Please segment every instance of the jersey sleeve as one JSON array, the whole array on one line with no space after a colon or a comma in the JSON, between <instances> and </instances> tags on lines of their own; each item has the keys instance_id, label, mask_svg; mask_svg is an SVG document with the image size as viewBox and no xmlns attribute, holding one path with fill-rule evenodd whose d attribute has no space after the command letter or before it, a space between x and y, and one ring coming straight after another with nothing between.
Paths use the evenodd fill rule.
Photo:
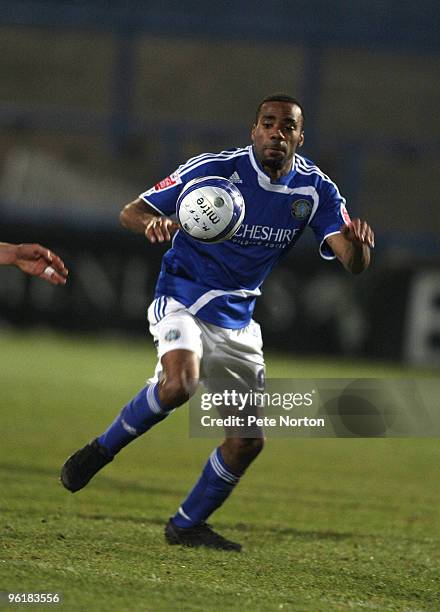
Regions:
<instances>
[{"instance_id":1,"label":"jersey sleeve","mask_svg":"<svg viewBox=\"0 0 440 612\"><path fill-rule=\"evenodd\" d=\"M322 257L327 260L335 259L335 255L325 240L330 236L339 233L341 226L350 222L350 218L346 206L346 202L339 192L335 184L331 182L323 181L320 196L320 201L315 214L309 224L314 233L319 245L319 252Z\"/></svg>"},{"instance_id":2,"label":"jersey sleeve","mask_svg":"<svg viewBox=\"0 0 440 612\"><path fill-rule=\"evenodd\" d=\"M184 186L184 182L183 182L178 169L146 191L141 193L139 197L158 212L161 216L174 217L176 210L176 201Z\"/></svg>"},{"instance_id":3,"label":"jersey sleeve","mask_svg":"<svg viewBox=\"0 0 440 612\"><path fill-rule=\"evenodd\" d=\"M203 154L196 157L192 158L182 165L174 172L146 191L138 196L156 210L161 215L171 217L175 219L176 207L176 201L185 185L192 179L211 175L216 176L229 176L228 170L231 163L231 156L226 152L219 154Z\"/></svg>"}]
</instances>

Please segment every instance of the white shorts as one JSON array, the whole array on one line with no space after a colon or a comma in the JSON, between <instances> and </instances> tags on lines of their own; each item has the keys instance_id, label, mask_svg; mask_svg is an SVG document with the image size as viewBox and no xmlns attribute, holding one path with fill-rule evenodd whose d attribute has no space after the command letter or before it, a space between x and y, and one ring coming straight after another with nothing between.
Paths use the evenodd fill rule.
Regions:
<instances>
[{"instance_id":1,"label":"white shorts","mask_svg":"<svg viewBox=\"0 0 440 612\"><path fill-rule=\"evenodd\" d=\"M259 324L252 319L248 326L238 329L227 329L204 322L190 313L186 307L173 298L163 296L154 300L148 310L148 318L150 325L150 331L154 338L159 360L156 368L154 380L158 380L162 371L161 358L167 352L177 349L185 349L196 353L200 360L200 381L212 392L225 388L225 384L233 383L234 388L242 387L247 389L264 390L264 362L261 331Z\"/></svg>"}]
</instances>

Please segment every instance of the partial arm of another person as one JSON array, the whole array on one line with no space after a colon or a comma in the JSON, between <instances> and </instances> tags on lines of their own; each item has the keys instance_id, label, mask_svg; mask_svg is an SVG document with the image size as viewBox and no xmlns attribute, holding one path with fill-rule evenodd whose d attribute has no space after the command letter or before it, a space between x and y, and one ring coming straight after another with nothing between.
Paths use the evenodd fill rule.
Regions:
<instances>
[{"instance_id":1,"label":"partial arm of another person","mask_svg":"<svg viewBox=\"0 0 440 612\"><path fill-rule=\"evenodd\" d=\"M19 268L23 272L30 275L36 276L54 285L65 284L68 275L68 271L60 257L55 254L47 248L38 244L20 244L0 243L0 265L13 265Z\"/></svg>"},{"instance_id":2,"label":"partial arm of another person","mask_svg":"<svg viewBox=\"0 0 440 612\"><path fill-rule=\"evenodd\" d=\"M366 221L356 218L349 223L344 225L340 229L340 233L332 235L327 238L327 242L330 247L343 266L350 272L354 274L359 274L369 267L371 258L370 249L374 247L374 232Z\"/></svg>"},{"instance_id":3,"label":"partial arm of another person","mask_svg":"<svg viewBox=\"0 0 440 612\"><path fill-rule=\"evenodd\" d=\"M144 234L147 239L152 243L169 241L174 233L179 227L179 225L167 217L159 215L157 211L140 198L138 198L125 206L120 214L120 222L123 227L130 230L135 233Z\"/></svg>"}]
</instances>

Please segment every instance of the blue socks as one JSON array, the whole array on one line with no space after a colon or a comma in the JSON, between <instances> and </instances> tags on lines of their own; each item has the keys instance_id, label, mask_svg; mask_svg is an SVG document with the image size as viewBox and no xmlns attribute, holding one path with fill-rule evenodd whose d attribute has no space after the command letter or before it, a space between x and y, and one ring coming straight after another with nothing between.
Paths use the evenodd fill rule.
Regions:
<instances>
[{"instance_id":1,"label":"blue socks","mask_svg":"<svg viewBox=\"0 0 440 612\"><path fill-rule=\"evenodd\" d=\"M119 415L108 429L98 438L98 442L108 451L109 455L113 456L134 439L148 430L154 425L164 419L172 410L168 411L161 406L158 394L158 383L145 387L124 407Z\"/></svg>"},{"instance_id":2,"label":"blue socks","mask_svg":"<svg viewBox=\"0 0 440 612\"><path fill-rule=\"evenodd\" d=\"M216 448L211 454L198 481L175 515L172 519L176 526L183 528L190 528L205 521L227 498L239 481L241 474L237 474L231 471L224 461L219 448ZM99 444L105 448L110 456L114 456L125 446L156 424L164 419L171 411L161 406L158 394L158 383L145 387L128 403L110 426L98 439Z\"/></svg>"},{"instance_id":3,"label":"blue socks","mask_svg":"<svg viewBox=\"0 0 440 612\"><path fill-rule=\"evenodd\" d=\"M212 452L200 478L173 518L171 519L175 525L182 528L189 528L205 521L228 497L238 482L241 475L236 474L225 464L219 447Z\"/></svg>"}]
</instances>

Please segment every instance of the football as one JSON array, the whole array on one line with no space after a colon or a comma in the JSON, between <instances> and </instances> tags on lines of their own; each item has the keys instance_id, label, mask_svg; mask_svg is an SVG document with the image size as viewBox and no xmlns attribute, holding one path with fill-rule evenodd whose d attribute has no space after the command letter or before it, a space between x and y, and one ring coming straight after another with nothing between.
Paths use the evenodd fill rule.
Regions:
<instances>
[{"instance_id":1,"label":"football","mask_svg":"<svg viewBox=\"0 0 440 612\"><path fill-rule=\"evenodd\" d=\"M208 176L194 179L187 184L182 191L176 203L176 212L179 223L184 232L194 239L206 243L219 243L230 239L238 230L243 220L245 213L245 203L242 195L238 188L226 178L215 176Z\"/></svg>"}]
</instances>

